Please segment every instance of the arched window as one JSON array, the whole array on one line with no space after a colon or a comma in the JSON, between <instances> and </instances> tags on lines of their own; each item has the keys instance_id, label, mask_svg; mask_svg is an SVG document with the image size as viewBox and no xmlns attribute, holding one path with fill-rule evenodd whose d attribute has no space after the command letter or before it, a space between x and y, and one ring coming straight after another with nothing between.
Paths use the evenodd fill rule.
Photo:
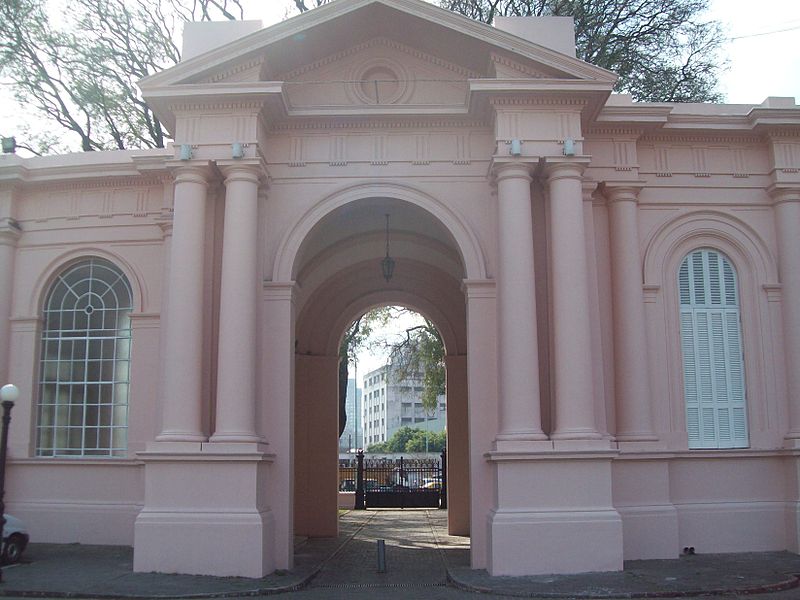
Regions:
<instances>
[{"instance_id":1,"label":"arched window","mask_svg":"<svg viewBox=\"0 0 800 600\"><path fill-rule=\"evenodd\" d=\"M48 292L44 306L40 372L36 455L50 457L113 457L127 455L128 400L132 297L130 286L124 275L112 262L93 256L73 264L59 274Z\"/></svg>"},{"instance_id":2,"label":"arched window","mask_svg":"<svg viewBox=\"0 0 800 600\"><path fill-rule=\"evenodd\" d=\"M739 448L748 446L748 437L738 289L736 272L730 261L723 254L711 249L697 249L685 257L681 264L678 277L680 301L681 339L688 439L690 448Z\"/></svg>"}]
</instances>

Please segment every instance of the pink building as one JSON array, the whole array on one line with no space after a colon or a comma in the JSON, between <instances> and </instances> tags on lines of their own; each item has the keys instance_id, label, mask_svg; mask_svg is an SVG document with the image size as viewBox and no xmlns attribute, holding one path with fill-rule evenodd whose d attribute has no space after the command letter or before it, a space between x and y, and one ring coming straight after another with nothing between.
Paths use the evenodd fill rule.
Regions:
<instances>
[{"instance_id":1,"label":"pink building","mask_svg":"<svg viewBox=\"0 0 800 600\"><path fill-rule=\"evenodd\" d=\"M470 536L472 565L498 575L621 569L623 559L677 557L685 545L704 553L799 549L800 504L800 110L791 98L769 98L760 105L639 104L610 93L616 77L571 55L570 23L506 19L491 28L417 0L342 0L261 31L240 23L198 36L222 46L202 48L188 36L193 57L140 83L145 97L176 139L167 150L94 153L28 159L0 157L0 382L14 381L22 391L13 415L7 502L9 511L26 520L35 541L134 545L136 570L257 576L293 565L293 535L330 536L337 531L337 346L346 327L365 309L387 303L411 306L437 323L447 349L450 531ZM395 274L387 283L381 274L386 213Z\"/></svg>"}]
</instances>

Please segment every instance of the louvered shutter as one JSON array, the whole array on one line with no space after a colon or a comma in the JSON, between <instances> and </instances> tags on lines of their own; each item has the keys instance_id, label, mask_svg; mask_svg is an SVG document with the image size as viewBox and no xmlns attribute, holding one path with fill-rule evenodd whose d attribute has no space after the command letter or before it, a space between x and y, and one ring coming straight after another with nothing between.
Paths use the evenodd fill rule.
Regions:
<instances>
[{"instance_id":1,"label":"louvered shutter","mask_svg":"<svg viewBox=\"0 0 800 600\"><path fill-rule=\"evenodd\" d=\"M689 254L682 263L678 275L680 303L680 319L687 429L690 448L732 448L748 446L748 439L739 306L735 271L728 259L714 250L700 249Z\"/></svg>"}]
</instances>

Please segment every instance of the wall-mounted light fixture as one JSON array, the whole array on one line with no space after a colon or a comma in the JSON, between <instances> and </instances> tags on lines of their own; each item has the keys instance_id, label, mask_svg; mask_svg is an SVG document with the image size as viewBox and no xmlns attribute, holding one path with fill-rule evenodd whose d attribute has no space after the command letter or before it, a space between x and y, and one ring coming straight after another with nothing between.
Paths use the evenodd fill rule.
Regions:
<instances>
[{"instance_id":1,"label":"wall-mounted light fixture","mask_svg":"<svg viewBox=\"0 0 800 600\"><path fill-rule=\"evenodd\" d=\"M2 137L2 153L7 154L12 154L16 152L16 140L13 136L11 137Z\"/></svg>"}]
</instances>

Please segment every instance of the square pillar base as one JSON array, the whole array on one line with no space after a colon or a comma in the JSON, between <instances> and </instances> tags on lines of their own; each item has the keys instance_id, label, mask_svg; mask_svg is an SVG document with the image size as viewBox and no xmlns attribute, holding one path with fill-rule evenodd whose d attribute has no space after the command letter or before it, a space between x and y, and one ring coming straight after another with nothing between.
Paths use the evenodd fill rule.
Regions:
<instances>
[{"instance_id":1,"label":"square pillar base","mask_svg":"<svg viewBox=\"0 0 800 600\"><path fill-rule=\"evenodd\" d=\"M180 452L174 448L159 451L152 447L138 456L145 462L145 505L136 520L134 531L134 571L260 578L275 570L274 519L264 500L271 457L253 447L237 449L235 444L202 443L199 452Z\"/></svg>"},{"instance_id":2,"label":"square pillar base","mask_svg":"<svg viewBox=\"0 0 800 600\"><path fill-rule=\"evenodd\" d=\"M498 506L488 518L489 556L487 568L491 575L508 575L512 576L610 571L618 571L623 569L623 539L622 518L612 505L611 484L611 460L615 452L540 452L528 454L493 452L488 457L496 466Z\"/></svg>"}]
</instances>

